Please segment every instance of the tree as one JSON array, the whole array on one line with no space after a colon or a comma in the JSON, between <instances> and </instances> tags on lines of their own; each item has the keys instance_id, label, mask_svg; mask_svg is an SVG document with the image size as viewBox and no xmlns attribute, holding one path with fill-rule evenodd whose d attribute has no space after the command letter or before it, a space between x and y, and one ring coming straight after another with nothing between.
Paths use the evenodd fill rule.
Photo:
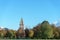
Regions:
<instances>
[{"instance_id":1,"label":"tree","mask_svg":"<svg viewBox=\"0 0 60 40\"><path fill-rule=\"evenodd\" d=\"M41 24L41 28L40 28L42 32L42 38L53 38L53 30L48 21L43 21Z\"/></svg>"},{"instance_id":2,"label":"tree","mask_svg":"<svg viewBox=\"0 0 60 40\"><path fill-rule=\"evenodd\" d=\"M0 29L0 38L4 38L4 37L6 33L6 31L2 29L1 31Z\"/></svg>"},{"instance_id":3,"label":"tree","mask_svg":"<svg viewBox=\"0 0 60 40\"><path fill-rule=\"evenodd\" d=\"M2 37L3 39L4 35L1 31L0 36L1 39Z\"/></svg>"},{"instance_id":4,"label":"tree","mask_svg":"<svg viewBox=\"0 0 60 40\"><path fill-rule=\"evenodd\" d=\"M60 34L59 35L60 32L58 27L57 27L53 24L51 25L53 29L53 32L54 38L58 39Z\"/></svg>"},{"instance_id":5,"label":"tree","mask_svg":"<svg viewBox=\"0 0 60 40\"><path fill-rule=\"evenodd\" d=\"M27 27L25 30L25 34L26 36L24 37L28 38L29 36L29 29Z\"/></svg>"},{"instance_id":6,"label":"tree","mask_svg":"<svg viewBox=\"0 0 60 40\"><path fill-rule=\"evenodd\" d=\"M11 38L16 38L16 31L14 30L9 30L9 31L11 34Z\"/></svg>"},{"instance_id":7,"label":"tree","mask_svg":"<svg viewBox=\"0 0 60 40\"><path fill-rule=\"evenodd\" d=\"M33 38L34 32L33 30L29 30L29 37L32 38Z\"/></svg>"},{"instance_id":8,"label":"tree","mask_svg":"<svg viewBox=\"0 0 60 40\"><path fill-rule=\"evenodd\" d=\"M12 35L10 31L8 29L7 32L5 36L7 38L11 38Z\"/></svg>"},{"instance_id":9,"label":"tree","mask_svg":"<svg viewBox=\"0 0 60 40\"><path fill-rule=\"evenodd\" d=\"M35 27L33 28L34 34L34 39L40 39L41 37L41 32L40 28L41 24L40 23Z\"/></svg>"}]
</instances>

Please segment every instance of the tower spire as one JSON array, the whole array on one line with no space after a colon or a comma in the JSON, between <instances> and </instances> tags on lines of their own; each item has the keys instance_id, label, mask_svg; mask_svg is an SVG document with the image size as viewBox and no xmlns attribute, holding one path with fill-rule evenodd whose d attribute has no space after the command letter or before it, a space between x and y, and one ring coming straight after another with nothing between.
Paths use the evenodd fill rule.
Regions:
<instances>
[{"instance_id":1,"label":"tower spire","mask_svg":"<svg viewBox=\"0 0 60 40\"><path fill-rule=\"evenodd\" d=\"M24 38L25 36L25 32L24 27L23 18L21 18L19 26L20 26L20 27L17 32L17 37L20 38L18 37Z\"/></svg>"},{"instance_id":2,"label":"tower spire","mask_svg":"<svg viewBox=\"0 0 60 40\"><path fill-rule=\"evenodd\" d=\"M23 31L24 30L24 26L23 19L22 17L20 23L20 27Z\"/></svg>"}]
</instances>

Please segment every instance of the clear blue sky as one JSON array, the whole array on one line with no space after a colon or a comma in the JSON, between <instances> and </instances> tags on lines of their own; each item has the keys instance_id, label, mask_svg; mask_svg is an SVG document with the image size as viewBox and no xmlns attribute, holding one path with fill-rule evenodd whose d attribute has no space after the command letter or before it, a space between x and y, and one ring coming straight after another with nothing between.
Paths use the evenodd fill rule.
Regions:
<instances>
[{"instance_id":1,"label":"clear blue sky","mask_svg":"<svg viewBox=\"0 0 60 40\"><path fill-rule=\"evenodd\" d=\"M17 30L19 27L19 25L21 17L22 17L24 21L25 27L31 28L38 24L39 23L40 23L45 20L49 21L51 23L55 21L60 19L60 0L0 0L0 26L7 27L7 28Z\"/></svg>"}]
</instances>

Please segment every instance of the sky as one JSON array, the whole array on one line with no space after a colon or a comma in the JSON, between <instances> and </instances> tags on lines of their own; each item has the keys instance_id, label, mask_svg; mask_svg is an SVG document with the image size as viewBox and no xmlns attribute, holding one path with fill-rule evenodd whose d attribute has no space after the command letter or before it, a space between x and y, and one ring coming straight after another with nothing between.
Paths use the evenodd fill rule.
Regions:
<instances>
[{"instance_id":1,"label":"sky","mask_svg":"<svg viewBox=\"0 0 60 40\"><path fill-rule=\"evenodd\" d=\"M53 23L55 21L60 20L60 0L0 0L0 27L3 27L16 30L21 26L19 26L21 18L23 18L25 29L27 27L28 28L32 28L38 24L44 21L45 20L49 21L49 23Z\"/></svg>"}]
</instances>

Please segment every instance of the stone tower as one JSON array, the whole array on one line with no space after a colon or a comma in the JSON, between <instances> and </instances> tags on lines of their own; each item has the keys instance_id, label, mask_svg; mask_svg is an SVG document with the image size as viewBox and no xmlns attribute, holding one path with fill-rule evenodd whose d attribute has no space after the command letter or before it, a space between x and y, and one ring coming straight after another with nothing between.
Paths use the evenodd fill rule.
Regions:
<instances>
[{"instance_id":1,"label":"stone tower","mask_svg":"<svg viewBox=\"0 0 60 40\"><path fill-rule=\"evenodd\" d=\"M24 25L22 17L20 22L19 26L20 24L20 29L24 30Z\"/></svg>"},{"instance_id":2,"label":"stone tower","mask_svg":"<svg viewBox=\"0 0 60 40\"><path fill-rule=\"evenodd\" d=\"M18 39L19 38L24 38L25 36L24 25L22 17L19 25L19 27L20 27L17 32Z\"/></svg>"}]
</instances>

